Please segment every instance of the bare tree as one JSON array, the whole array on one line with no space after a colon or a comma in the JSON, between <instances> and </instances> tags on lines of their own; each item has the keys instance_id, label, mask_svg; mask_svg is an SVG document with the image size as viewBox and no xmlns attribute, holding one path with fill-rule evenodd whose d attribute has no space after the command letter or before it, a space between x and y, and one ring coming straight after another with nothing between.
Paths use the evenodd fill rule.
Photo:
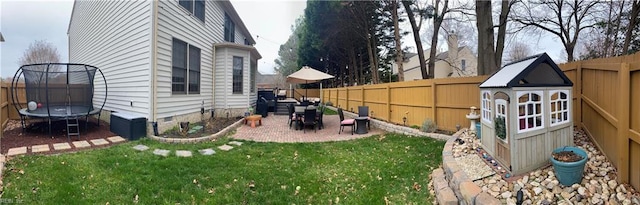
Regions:
<instances>
[{"instance_id":1,"label":"bare tree","mask_svg":"<svg viewBox=\"0 0 640 205\"><path fill-rule=\"evenodd\" d=\"M399 17L398 13L399 5L398 7L399 2L396 0L391 0L391 6L392 12L391 12L393 20L394 28L394 36L396 51L396 64L398 67L398 81L400 82L404 81L404 77L403 58L404 60L403 52L401 46L402 46L400 32L399 21Z\"/></svg>"},{"instance_id":2,"label":"bare tree","mask_svg":"<svg viewBox=\"0 0 640 205\"><path fill-rule=\"evenodd\" d=\"M566 53L568 61L574 61L574 52L581 32L594 27L596 21L593 14L595 7L601 2L589 0L574 0L570 1L560 0L539 0L535 1L529 1L519 4L518 11L513 13L513 20L519 23L522 29L531 28L538 29L552 34L560 39L563 44Z\"/></svg>"},{"instance_id":3,"label":"bare tree","mask_svg":"<svg viewBox=\"0 0 640 205\"><path fill-rule=\"evenodd\" d=\"M493 25L492 2L488 1L476 0L476 13L477 17L476 21L478 32L478 61L477 65L478 75L488 75L498 70L501 65L504 48L507 24L507 17L508 17L512 7L517 0L502 1L501 4L501 12L500 10L498 25ZM498 30L497 38L493 38L495 34L494 29L496 26Z\"/></svg>"},{"instance_id":4,"label":"bare tree","mask_svg":"<svg viewBox=\"0 0 640 205\"><path fill-rule=\"evenodd\" d=\"M514 42L511 46L509 51L508 52L506 62L511 62L519 60L529 56L532 54L530 47L526 44L522 42Z\"/></svg>"},{"instance_id":5,"label":"bare tree","mask_svg":"<svg viewBox=\"0 0 640 205\"><path fill-rule=\"evenodd\" d=\"M628 53L629 47L630 42L632 38L632 34L635 28L637 22L636 21L640 12L640 1L638 0L634 0L632 6L631 12L629 15L629 26L628 26L625 34L625 38L622 51L624 55L625 54Z\"/></svg>"},{"instance_id":6,"label":"bare tree","mask_svg":"<svg viewBox=\"0 0 640 205\"><path fill-rule=\"evenodd\" d=\"M46 41L42 40L40 41L36 41L30 44L27 50L24 52L22 57L18 61L18 65L36 64L41 63L60 63L60 55L57 50L56 46Z\"/></svg>"}]
</instances>

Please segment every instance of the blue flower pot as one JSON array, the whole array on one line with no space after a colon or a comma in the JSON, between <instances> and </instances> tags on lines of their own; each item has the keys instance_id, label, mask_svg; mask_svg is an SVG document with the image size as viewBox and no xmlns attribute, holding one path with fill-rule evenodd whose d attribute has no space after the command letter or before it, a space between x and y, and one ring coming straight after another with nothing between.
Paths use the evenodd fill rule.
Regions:
<instances>
[{"instance_id":1,"label":"blue flower pot","mask_svg":"<svg viewBox=\"0 0 640 205\"><path fill-rule=\"evenodd\" d=\"M583 159L579 161L575 162L563 162L555 160L551 155L550 160L554 168L554 172L556 177L561 184L566 186L570 186L576 183L580 183L583 176L584 168L588 158L587 153L583 150L577 147L569 146L561 147L554 150L553 153L556 153L564 151L571 151L574 153L583 157Z\"/></svg>"}]
</instances>

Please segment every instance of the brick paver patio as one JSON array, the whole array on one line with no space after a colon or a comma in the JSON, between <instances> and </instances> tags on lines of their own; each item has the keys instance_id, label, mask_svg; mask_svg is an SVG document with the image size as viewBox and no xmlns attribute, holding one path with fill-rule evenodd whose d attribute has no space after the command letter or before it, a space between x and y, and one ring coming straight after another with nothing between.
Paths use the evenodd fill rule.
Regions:
<instances>
[{"instance_id":1,"label":"brick paver patio","mask_svg":"<svg viewBox=\"0 0 640 205\"><path fill-rule=\"evenodd\" d=\"M384 133L383 131L372 127L367 134L355 134L351 135L351 127L345 127L343 132L338 135L339 127L339 115L325 115L323 120L324 124L324 129L315 131L310 128L307 128L305 133L301 130L290 129L287 123L288 120L286 115L273 115L271 114L267 117L262 119L263 126L252 128L248 125L244 125L238 128L235 134L230 138L254 141L265 142L278 142L287 143L310 142L341 141L356 139Z\"/></svg>"}]
</instances>

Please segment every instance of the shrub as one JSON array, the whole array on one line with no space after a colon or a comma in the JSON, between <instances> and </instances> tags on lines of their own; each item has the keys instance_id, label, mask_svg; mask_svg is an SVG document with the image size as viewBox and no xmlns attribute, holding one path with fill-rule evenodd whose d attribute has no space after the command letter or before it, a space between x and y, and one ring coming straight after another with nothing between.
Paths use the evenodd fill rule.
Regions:
<instances>
[{"instance_id":1,"label":"shrub","mask_svg":"<svg viewBox=\"0 0 640 205\"><path fill-rule=\"evenodd\" d=\"M412 125L410 127L415 129L419 129L421 128L417 125Z\"/></svg>"},{"instance_id":2,"label":"shrub","mask_svg":"<svg viewBox=\"0 0 640 205\"><path fill-rule=\"evenodd\" d=\"M428 118L423 122L421 129L421 131L429 133L432 133L436 131L437 127L436 123L432 120Z\"/></svg>"}]
</instances>

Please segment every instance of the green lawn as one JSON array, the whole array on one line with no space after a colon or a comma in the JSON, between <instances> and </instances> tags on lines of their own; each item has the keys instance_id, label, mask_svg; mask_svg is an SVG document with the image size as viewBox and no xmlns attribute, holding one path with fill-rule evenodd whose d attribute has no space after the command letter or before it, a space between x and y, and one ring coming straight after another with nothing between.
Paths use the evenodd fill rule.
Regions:
<instances>
[{"instance_id":1,"label":"green lawn","mask_svg":"<svg viewBox=\"0 0 640 205\"><path fill-rule=\"evenodd\" d=\"M4 173L4 191L2 198L14 200L18 199L27 204L176 204L352 204L385 204L385 199L391 204L429 204L432 200L427 188L429 173L441 163L441 151L445 142L426 138L410 137L394 134L388 134L383 137L377 136L363 139L341 142L290 144L246 142L241 146L227 152L219 151L214 155L205 157L196 152L192 158L177 158L174 152L167 158L151 154L154 148L195 150L206 148L213 148L230 141L224 138L214 142L187 145L165 144L150 140L130 142L103 149L50 156L25 156L9 160ZM151 149L140 153L132 149L135 144L145 144ZM248 184L255 181L255 191L250 190Z\"/></svg>"}]
</instances>

